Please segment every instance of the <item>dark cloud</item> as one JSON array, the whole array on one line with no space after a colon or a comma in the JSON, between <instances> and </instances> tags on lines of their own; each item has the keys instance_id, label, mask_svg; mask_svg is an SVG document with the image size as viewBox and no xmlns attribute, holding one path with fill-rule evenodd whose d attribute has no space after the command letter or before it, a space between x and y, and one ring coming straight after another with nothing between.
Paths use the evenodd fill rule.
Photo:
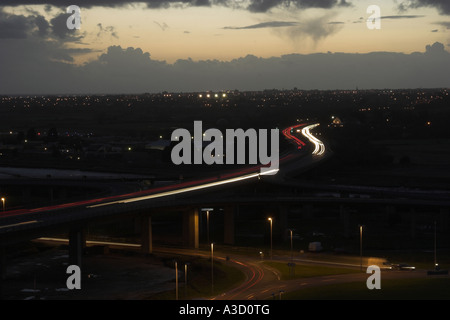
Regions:
<instances>
[{"instance_id":1,"label":"dark cloud","mask_svg":"<svg viewBox=\"0 0 450 320\"><path fill-rule=\"evenodd\" d=\"M446 29L450 29L450 21L446 21L448 22L436 22L433 24L438 25L445 27Z\"/></svg>"},{"instance_id":2,"label":"dark cloud","mask_svg":"<svg viewBox=\"0 0 450 320\"><path fill-rule=\"evenodd\" d=\"M48 13L50 13L52 10L52 6L48 4L46 4L44 8L44 10Z\"/></svg>"},{"instance_id":3,"label":"dark cloud","mask_svg":"<svg viewBox=\"0 0 450 320\"><path fill-rule=\"evenodd\" d=\"M347 5L346 1L330 0L252 0L248 8L251 12L265 12L275 7L280 6L288 7L305 8L303 9L310 8L332 8L341 4Z\"/></svg>"},{"instance_id":4,"label":"dark cloud","mask_svg":"<svg viewBox=\"0 0 450 320\"><path fill-rule=\"evenodd\" d=\"M98 23L97 26L99 30L97 33L97 37L100 37L104 35L104 34L108 34L117 39L119 38L116 30L115 27L111 26L107 26L103 27L104 26L100 23Z\"/></svg>"},{"instance_id":5,"label":"dark cloud","mask_svg":"<svg viewBox=\"0 0 450 320\"><path fill-rule=\"evenodd\" d=\"M41 22L36 21L37 17L26 17L22 15L12 15L0 10L0 39L24 39L28 37L36 28L40 31L38 24L42 27Z\"/></svg>"},{"instance_id":6,"label":"dark cloud","mask_svg":"<svg viewBox=\"0 0 450 320\"><path fill-rule=\"evenodd\" d=\"M339 4L340 7L349 7L353 6L353 5L345 0L341 0L341 2Z\"/></svg>"},{"instance_id":7,"label":"dark cloud","mask_svg":"<svg viewBox=\"0 0 450 320\"><path fill-rule=\"evenodd\" d=\"M67 44L73 41L78 41L84 36L78 32L73 32L69 33L65 23L67 19L62 15L56 16L48 22L43 16L31 10L26 11L32 15L27 16L10 14L5 12L0 7L0 68L4 74L8 74L11 80L17 77L24 76L24 71L29 70L31 78L36 77L40 74L52 74L53 71L59 74L62 67L58 63L69 64L74 62L74 56L93 51L90 49L75 49L66 47ZM37 73L33 75L33 70L44 68Z\"/></svg>"},{"instance_id":8,"label":"dark cloud","mask_svg":"<svg viewBox=\"0 0 450 320\"><path fill-rule=\"evenodd\" d=\"M222 29L231 30L245 30L252 29L271 28L276 31L279 36L287 38L295 42L305 37L309 37L316 42L340 30L344 22L336 21L328 21L331 16L330 14L326 14L317 18L301 20L303 22L287 21L272 21L264 22L252 25L242 26L227 26Z\"/></svg>"},{"instance_id":9,"label":"dark cloud","mask_svg":"<svg viewBox=\"0 0 450 320\"><path fill-rule=\"evenodd\" d=\"M432 56L441 55L448 55L448 54L445 50L444 44L437 42L432 45L427 45L425 54L434 55Z\"/></svg>"},{"instance_id":10,"label":"dark cloud","mask_svg":"<svg viewBox=\"0 0 450 320\"><path fill-rule=\"evenodd\" d=\"M412 19L426 17L423 15L392 15L388 16L382 16L381 19Z\"/></svg>"},{"instance_id":11,"label":"dark cloud","mask_svg":"<svg viewBox=\"0 0 450 320\"><path fill-rule=\"evenodd\" d=\"M49 38L53 38L68 41L78 41L84 36L76 30L69 30L66 25L66 21L70 14L61 14L56 16L49 21L46 20L45 17L34 11L30 10L28 12L32 14L28 16L18 15L7 13L0 8L0 39L24 39L30 37L36 37L44 39Z\"/></svg>"},{"instance_id":12,"label":"dark cloud","mask_svg":"<svg viewBox=\"0 0 450 320\"><path fill-rule=\"evenodd\" d=\"M291 40L295 42L303 41L305 38L310 38L316 43L321 40L329 36L338 32L344 27L344 23L334 22L330 22L330 19L334 18L332 13L327 13L323 15L318 17L306 19L296 26L285 29L280 30L279 34L286 37Z\"/></svg>"},{"instance_id":13,"label":"dark cloud","mask_svg":"<svg viewBox=\"0 0 450 320\"><path fill-rule=\"evenodd\" d=\"M38 36L42 38L48 36L51 31L51 26L49 22L42 16L38 15L40 16L36 16L35 21L36 27L38 28L37 33Z\"/></svg>"},{"instance_id":14,"label":"dark cloud","mask_svg":"<svg viewBox=\"0 0 450 320\"><path fill-rule=\"evenodd\" d=\"M398 6L399 11L405 11L409 9L412 9L424 7L433 7L437 8L440 13L446 15L450 15L450 1L448 0L407 0L409 1L405 1L401 2Z\"/></svg>"},{"instance_id":15,"label":"dark cloud","mask_svg":"<svg viewBox=\"0 0 450 320\"><path fill-rule=\"evenodd\" d=\"M197 6L202 7L215 5L219 5L232 7L236 6L236 1L218 0L146 0L138 1L116 0L109 1L105 0L77 0L76 3L80 8L90 8L95 6L110 7L120 7L137 3L143 3L149 8L167 8L173 5ZM265 12L275 7L283 6L285 7L308 8L322 8L345 7L351 6L351 4L345 0L250 0L250 4L245 8L253 12ZM46 5L46 10L49 10L49 6L66 7L74 3L57 0L44 1L38 0L2 0L1 5L6 6L33 5L37 5L42 4Z\"/></svg>"},{"instance_id":16,"label":"dark cloud","mask_svg":"<svg viewBox=\"0 0 450 320\"><path fill-rule=\"evenodd\" d=\"M164 22L160 23L156 21L152 21L160 28L161 28L162 31L164 31L168 28L170 27Z\"/></svg>"},{"instance_id":17,"label":"dark cloud","mask_svg":"<svg viewBox=\"0 0 450 320\"><path fill-rule=\"evenodd\" d=\"M61 7L67 7L74 4L73 1L49 0L44 1L40 0L2 0L1 3L2 6L11 6L34 5L46 5L46 10L50 10L50 6ZM118 0L111 0L113 1L105 0L92 0L94 1L86 0L77 0L76 3L79 7L90 8L94 6L113 7L120 6L135 2L136 1ZM153 2L150 0L148 0L148 2Z\"/></svg>"},{"instance_id":18,"label":"dark cloud","mask_svg":"<svg viewBox=\"0 0 450 320\"><path fill-rule=\"evenodd\" d=\"M279 21L271 21L269 22L265 22L257 24L247 26L239 27L233 27L229 26L222 28L225 29L239 30L246 29L250 29L269 28L284 27L295 26L299 24L297 22Z\"/></svg>"},{"instance_id":19,"label":"dark cloud","mask_svg":"<svg viewBox=\"0 0 450 320\"><path fill-rule=\"evenodd\" d=\"M27 16L11 14L4 11L0 8L0 39L24 39L32 37L36 37L43 40L47 40L51 39L63 42L78 42L87 34L75 29L69 30L66 25L66 21L71 14L63 13L55 16L48 22L45 17L32 10L26 11L32 15Z\"/></svg>"},{"instance_id":20,"label":"dark cloud","mask_svg":"<svg viewBox=\"0 0 450 320\"><path fill-rule=\"evenodd\" d=\"M71 42L79 42L85 35L85 34L76 29L71 29L67 28L67 22L68 18L73 14L71 13L63 13L56 16L49 21L52 27L52 32L54 36L60 40Z\"/></svg>"}]
</instances>

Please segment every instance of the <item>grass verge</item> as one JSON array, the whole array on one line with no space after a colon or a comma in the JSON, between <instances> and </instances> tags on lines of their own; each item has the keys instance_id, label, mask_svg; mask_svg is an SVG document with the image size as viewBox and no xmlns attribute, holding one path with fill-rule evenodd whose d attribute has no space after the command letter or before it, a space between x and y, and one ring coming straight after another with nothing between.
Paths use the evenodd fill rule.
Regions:
<instances>
[{"instance_id":1,"label":"grass verge","mask_svg":"<svg viewBox=\"0 0 450 320\"><path fill-rule=\"evenodd\" d=\"M185 300L198 299L216 295L228 290L238 285L245 280L245 276L243 272L238 269L220 261L214 260L213 285L212 287L211 265L211 261L207 259L197 258L190 261L188 276L187 287L185 283L184 273L180 273L179 279L178 300ZM176 300L176 284L174 280L174 286L173 290L153 295L147 299L151 300Z\"/></svg>"},{"instance_id":2,"label":"grass verge","mask_svg":"<svg viewBox=\"0 0 450 320\"><path fill-rule=\"evenodd\" d=\"M305 288L294 292L286 293L282 296L284 300L446 300L450 299L450 278L427 278L423 279L390 279L381 281L381 289L368 290L365 283L357 282L327 285L316 287Z\"/></svg>"},{"instance_id":3,"label":"grass verge","mask_svg":"<svg viewBox=\"0 0 450 320\"><path fill-rule=\"evenodd\" d=\"M282 280L286 280L302 278L323 276L332 275L344 274L357 273L362 273L358 269L335 267L295 264L295 267L293 269L294 272L292 274L292 267L289 267L287 263L269 261L263 262L270 267L275 269L280 272Z\"/></svg>"}]
</instances>

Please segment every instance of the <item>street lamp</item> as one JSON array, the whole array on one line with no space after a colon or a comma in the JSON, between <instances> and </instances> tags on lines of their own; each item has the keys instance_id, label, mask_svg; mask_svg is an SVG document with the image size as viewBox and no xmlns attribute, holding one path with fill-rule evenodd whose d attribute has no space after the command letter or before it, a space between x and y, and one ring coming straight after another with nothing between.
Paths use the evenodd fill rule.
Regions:
<instances>
[{"instance_id":1,"label":"street lamp","mask_svg":"<svg viewBox=\"0 0 450 320\"><path fill-rule=\"evenodd\" d=\"M291 243L290 241L291 247L291 262L293 259L293 231L294 230L290 229L290 237Z\"/></svg>"},{"instance_id":2,"label":"street lamp","mask_svg":"<svg viewBox=\"0 0 450 320\"><path fill-rule=\"evenodd\" d=\"M213 267L213 249L214 245L215 244L211 243L211 291L213 294L214 290L214 279L213 272L214 268Z\"/></svg>"},{"instance_id":3,"label":"street lamp","mask_svg":"<svg viewBox=\"0 0 450 320\"><path fill-rule=\"evenodd\" d=\"M188 267L189 263L186 263L185 266L185 299L187 296L187 277Z\"/></svg>"},{"instance_id":4,"label":"street lamp","mask_svg":"<svg viewBox=\"0 0 450 320\"><path fill-rule=\"evenodd\" d=\"M206 211L207 223L207 243L209 243L209 210Z\"/></svg>"},{"instance_id":5,"label":"street lamp","mask_svg":"<svg viewBox=\"0 0 450 320\"><path fill-rule=\"evenodd\" d=\"M272 225L273 221L271 217L269 217L268 220L270 223L270 247L271 245L270 253L270 257L272 261L273 246L272 235Z\"/></svg>"},{"instance_id":6,"label":"street lamp","mask_svg":"<svg viewBox=\"0 0 450 320\"><path fill-rule=\"evenodd\" d=\"M435 268L436 270L438 266L437 261L437 252L436 254L437 248L437 240L436 233L437 229L436 220L434 222L434 262Z\"/></svg>"},{"instance_id":7,"label":"street lamp","mask_svg":"<svg viewBox=\"0 0 450 320\"><path fill-rule=\"evenodd\" d=\"M175 260L175 264L176 278L175 276L176 280L176 300L178 300L178 274L177 263Z\"/></svg>"},{"instance_id":8,"label":"street lamp","mask_svg":"<svg viewBox=\"0 0 450 320\"><path fill-rule=\"evenodd\" d=\"M5 211L5 198L3 197L1 198L3 211Z\"/></svg>"},{"instance_id":9,"label":"street lamp","mask_svg":"<svg viewBox=\"0 0 450 320\"><path fill-rule=\"evenodd\" d=\"M210 211L212 211L215 209L211 208L203 208L202 211L206 211L207 227L207 243L211 243L210 242L209 220Z\"/></svg>"},{"instance_id":10,"label":"street lamp","mask_svg":"<svg viewBox=\"0 0 450 320\"><path fill-rule=\"evenodd\" d=\"M362 234L363 226L361 225L359 226L360 230L360 268L362 272Z\"/></svg>"}]
</instances>

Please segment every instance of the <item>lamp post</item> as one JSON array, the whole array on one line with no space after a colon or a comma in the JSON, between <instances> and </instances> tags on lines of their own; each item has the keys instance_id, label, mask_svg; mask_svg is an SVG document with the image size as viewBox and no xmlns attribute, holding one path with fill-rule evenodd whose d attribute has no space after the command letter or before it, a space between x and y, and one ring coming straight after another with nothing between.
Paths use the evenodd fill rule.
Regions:
<instances>
[{"instance_id":1,"label":"lamp post","mask_svg":"<svg viewBox=\"0 0 450 320\"><path fill-rule=\"evenodd\" d=\"M270 259L272 260L273 249L272 232L272 225L273 221L271 217L269 217L268 220L270 223Z\"/></svg>"},{"instance_id":2,"label":"lamp post","mask_svg":"<svg viewBox=\"0 0 450 320\"><path fill-rule=\"evenodd\" d=\"M206 213L206 221L207 227L206 225L207 231L206 229L207 237L207 242L205 243L210 243L210 222L209 224L210 216L210 212L211 212L215 209L213 208L203 208L200 210Z\"/></svg>"},{"instance_id":3,"label":"lamp post","mask_svg":"<svg viewBox=\"0 0 450 320\"><path fill-rule=\"evenodd\" d=\"M175 260L175 264L176 278L176 300L178 300L178 274L177 263Z\"/></svg>"},{"instance_id":4,"label":"lamp post","mask_svg":"<svg viewBox=\"0 0 450 320\"><path fill-rule=\"evenodd\" d=\"M207 223L207 243L209 243L209 210L206 211Z\"/></svg>"},{"instance_id":5,"label":"lamp post","mask_svg":"<svg viewBox=\"0 0 450 320\"><path fill-rule=\"evenodd\" d=\"M362 234L363 226L361 225L359 226L360 230L360 268L362 272Z\"/></svg>"},{"instance_id":6,"label":"lamp post","mask_svg":"<svg viewBox=\"0 0 450 320\"><path fill-rule=\"evenodd\" d=\"M187 277L188 267L189 263L186 263L185 266L185 299L187 296Z\"/></svg>"},{"instance_id":7,"label":"lamp post","mask_svg":"<svg viewBox=\"0 0 450 320\"><path fill-rule=\"evenodd\" d=\"M4 212L5 210L5 199L3 196L1 199L2 203L2 208Z\"/></svg>"},{"instance_id":8,"label":"lamp post","mask_svg":"<svg viewBox=\"0 0 450 320\"><path fill-rule=\"evenodd\" d=\"M214 245L215 244L211 243L211 290L212 294L214 291L214 278L213 269L214 271L213 264L213 252L214 248L213 250Z\"/></svg>"},{"instance_id":9,"label":"lamp post","mask_svg":"<svg viewBox=\"0 0 450 320\"><path fill-rule=\"evenodd\" d=\"M293 231L294 230L290 229L290 236L291 252L291 262L293 259Z\"/></svg>"},{"instance_id":10,"label":"lamp post","mask_svg":"<svg viewBox=\"0 0 450 320\"><path fill-rule=\"evenodd\" d=\"M437 233L436 219L434 222L434 263L435 269L436 269L438 265L437 262L437 252L436 254L437 248L437 244L436 231Z\"/></svg>"}]
</instances>

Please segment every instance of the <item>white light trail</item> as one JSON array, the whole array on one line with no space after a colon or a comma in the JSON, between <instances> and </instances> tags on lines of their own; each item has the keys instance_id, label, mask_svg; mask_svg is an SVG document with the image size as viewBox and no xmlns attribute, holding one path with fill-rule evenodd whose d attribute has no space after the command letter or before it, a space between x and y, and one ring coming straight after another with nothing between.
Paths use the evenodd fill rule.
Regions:
<instances>
[{"instance_id":1,"label":"white light trail","mask_svg":"<svg viewBox=\"0 0 450 320\"><path fill-rule=\"evenodd\" d=\"M39 221L35 220L31 220L33 221L29 221L13 224L8 225L0 226L0 229L4 228L8 228L13 227L24 225L37 223Z\"/></svg>"},{"instance_id":2,"label":"white light trail","mask_svg":"<svg viewBox=\"0 0 450 320\"><path fill-rule=\"evenodd\" d=\"M109 205L116 204L123 204L140 201L163 197L203 189L240 181L244 180L258 177L258 178L262 175L270 175L275 173L279 171L279 169L274 169L259 173L255 173L244 175L237 177L220 181L214 182L209 183L196 186L183 188L175 190L163 192L155 194L133 198L121 200L105 203L89 206L86 208L92 208Z\"/></svg>"},{"instance_id":3,"label":"white light trail","mask_svg":"<svg viewBox=\"0 0 450 320\"><path fill-rule=\"evenodd\" d=\"M86 244L89 245L106 245L127 247L131 247L138 248L142 246L140 244L124 243L114 242L100 241L86 240ZM69 239L58 238L46 237L42 237L35 240L42 241L47 241L56 242L69 243Z\"/></svg>"},{"instance_id":4,"label":"white light trail","mask_svg":"<svg viewBox=\"0 0 450 320\"><path fill-rule=\"evenodd\" d=\"M318 139L311 134L310 131L312 129L319 125L320 124L314 124L304 127L302 130L302 134L310 140L310 142L314 144L315 146L315 148L313 152L311 153L314 155L320 155L324 154L325 150L325 145Z\"/></svg>"}]
</instances>

